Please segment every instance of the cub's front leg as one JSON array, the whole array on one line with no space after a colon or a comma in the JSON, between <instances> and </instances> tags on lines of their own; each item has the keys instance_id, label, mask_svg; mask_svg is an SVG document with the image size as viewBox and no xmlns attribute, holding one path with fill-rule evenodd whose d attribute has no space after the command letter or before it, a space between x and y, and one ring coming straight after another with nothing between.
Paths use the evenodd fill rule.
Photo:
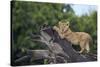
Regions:
<instances>
[{"instance_id":1,"label":"cub's front leg","mask_svg":"<svg viewBox=\"0 0 100 67\"><path fill-rule=\"evenodd\" d=\"M53 29L57 31L61 39L64 39L64 35L62 33L62 29L58 28L60 27L54 26Z\"/></svg>"},{"instance_id":2,"label":"cub's front leg","mask_svg":"<svg viewBox=\"0 0 100 67\"><path fill-rule=\"evenodd\" d=\"M54 26L53 29L57 31L58 33L60 29L56 26Z\"/></svg>"},{"instance_id":3,"label":"cub's front leg","mask_svg":"<svg viewBox=\"0 0 100 67\"><path fill-rule=\"evenodd\" d=\"M60 38L63 39L65 38L63 34L59 34Z\"/></svg>"}]
</instances>

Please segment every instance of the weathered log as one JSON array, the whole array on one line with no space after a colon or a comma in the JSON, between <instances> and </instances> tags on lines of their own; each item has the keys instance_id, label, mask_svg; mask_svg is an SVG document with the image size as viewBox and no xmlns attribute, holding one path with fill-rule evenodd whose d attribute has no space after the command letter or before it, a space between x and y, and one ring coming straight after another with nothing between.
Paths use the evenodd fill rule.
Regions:
<instances>
[{"instance_id":1,"label":"weathered log","mask_svg":"<svg viewBox=\"0 0 100 67\"><path fill-rule=\"evenodd\" d=\"M64 63L68 62L66 63L77 62L83 62L92 61L96 61L97 59L97 57L90 54L81 54L79 53L75 50L73 48L71 44L71 43L64 39L61 39L56 31L55 31L51 28L44 28L46 29L41 29L40 31L40 35L37 35L31 34L32 40L35 41L41 42L45 44L46 46L47 44L48 50L29 50L27 51L27 55L23 57L18 59L15 61L16 63L25 61L27 59L30 61L38 60L43 59L47 59L48 61L48 63Z\"/></svg>"},{"instance_id":2,"label":"weathered log","mask_svg":"<svg viewBox=\"0 0 100 67\"><path fill-rule=\"evenodd\" d=\"M52 56L54 61L56 61L56 62L53 62L53 63L59 63L56 61L56 59L58 56L61 57L61 56L65 56L63 58L66 59L66 62L69 62L70 61L69 56L63 50L58 43L51 41L52 40L52 37L47 34L48 34L42 31L40 32L41 33L41 36L37 36L37 35L35 36L35 35L32 35L32 37L35 37L35 39L33 38L33 41L39 41L45 44L48 46L48 49L50 51L50 56L52 58ZM40 39L36 39L36 38L40 38ZM62 61L65 61L65 60L62 60ZM62 55L60 56L60 55ZM37 36L37 37L36 36Z\"/></svg>"}]
</instances>

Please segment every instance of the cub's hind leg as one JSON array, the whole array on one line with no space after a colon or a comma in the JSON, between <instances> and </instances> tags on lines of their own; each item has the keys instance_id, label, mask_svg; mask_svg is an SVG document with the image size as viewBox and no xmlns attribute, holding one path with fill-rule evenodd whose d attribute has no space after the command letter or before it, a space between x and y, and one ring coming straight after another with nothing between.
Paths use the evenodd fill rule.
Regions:
<instances>
[{"instance_id":1,"label":"cub's hind leg","mask_svg":"<svg viewBox=\"0 0 100 67\"><path fill-rule=\"evenodd\" d=\"M87 42L85 46L86 52L87 53L91 52L90 51L89 42Z\"/></svg>"},{"instance_id":2,"label":"cub's hind leg","mask_svg":"<svg viewBox=\"0 0 100 67\"><path fill-rule=\"evenodd\" d=\"M85 49L85 42L83 41L81 41L80 44L81 51L80 49L79 53L83 53Z\"/></svg>"}]
</instances>

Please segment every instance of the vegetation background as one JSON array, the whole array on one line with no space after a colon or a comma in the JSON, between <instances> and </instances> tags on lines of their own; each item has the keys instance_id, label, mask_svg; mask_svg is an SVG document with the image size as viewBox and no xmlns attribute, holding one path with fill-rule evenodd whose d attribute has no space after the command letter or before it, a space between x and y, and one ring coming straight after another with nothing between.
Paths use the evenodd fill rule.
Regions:
<instances>
[{"instance_id":1,"label":"vegetation background","mask_svg":"<svg viewBox=\"0 0 100 67\"><path fill-rule=\"evenodd\" d=\"M93 11L88 14L85 14L81 16L77 16L74 11L72 7L70 7L74 5L68 4L51 3L45 3L33 2L17 1L12 1L11 4L11 27L12 33L11 31L12 35L12 54L11 56L12 64L15 64L14 61L19 58L25 55L27 49L33 49L31 50L40 49L45 49L45 46L41 45L41 43L35 42L32 41L29 35L31 33L35 33L39 32L40 26L41 26L45 23L52 27L53 26L57 24L58 22L59 21L63 19L68 19L66 20L70 21L70 26L73 31L83 31L88 33L92 36L93 40L93 44L91 48L91 52L95 54L97 54L97 11ZM27 60L28 65L29 64L43 64L43 63L34 61L29 63ZM66 11L63 11L64 10ZM79 50L79 47L78 48Z\"/></svg>"}]
</instances>

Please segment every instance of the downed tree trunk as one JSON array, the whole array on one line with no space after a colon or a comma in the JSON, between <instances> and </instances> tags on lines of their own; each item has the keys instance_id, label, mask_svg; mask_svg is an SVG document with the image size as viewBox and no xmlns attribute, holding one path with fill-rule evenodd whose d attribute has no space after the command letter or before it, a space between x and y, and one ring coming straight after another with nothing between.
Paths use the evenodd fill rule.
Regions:
<instances>
[{"instance_id":1,"label":"downed tree trunk","mask_svg":"<svg viewBox=\"0 0 100 67\"><path fill-rule=\"evenodd\" d=\"M31 35L33 41L38 41L44 43L46 46L47 44L48 50L29 50L27 51L27 55L23 57L16 60L15 62L17 63L22 61L26 59L29 59L31 61L43 59L47 59L49 64L54 63L64 63L68 62L66 63L77 62L83 62L92 61L96 61L97 59L96 55L95 57L92 55L86 54L82 55L84 54L79 54L78 52L74 50L71 44L71 43L66 40L60 38L57 32L55 31L51 28L46 28L41 30L40 31L40 35L36 35L32 34Z\"/></svg>"},{"instance_id":2,"label":"downed tree trunk","mask_svg":"<svg viewBox=\"0 0 100 67\"><path fill-rule=\"evenodd\" d=\"M45 44L46 45L47 45L50 55L50 57L52 61L49 63L55 63L64 62L62 63L66 62L70 62L70 59L68 55L66 54L58 43L52 41L52 37L50 36L42 30L40 32L41 35L34 35L32 34L33 41L39 41ZM56 59L58 58L61 59L61 60ZM39 40L39 38L40 38L40 39ZM63 59L64 60L62 60L62 59ZM57 62L57 60L58 60L58 61Z\"/></svg>"}]
</instances>

